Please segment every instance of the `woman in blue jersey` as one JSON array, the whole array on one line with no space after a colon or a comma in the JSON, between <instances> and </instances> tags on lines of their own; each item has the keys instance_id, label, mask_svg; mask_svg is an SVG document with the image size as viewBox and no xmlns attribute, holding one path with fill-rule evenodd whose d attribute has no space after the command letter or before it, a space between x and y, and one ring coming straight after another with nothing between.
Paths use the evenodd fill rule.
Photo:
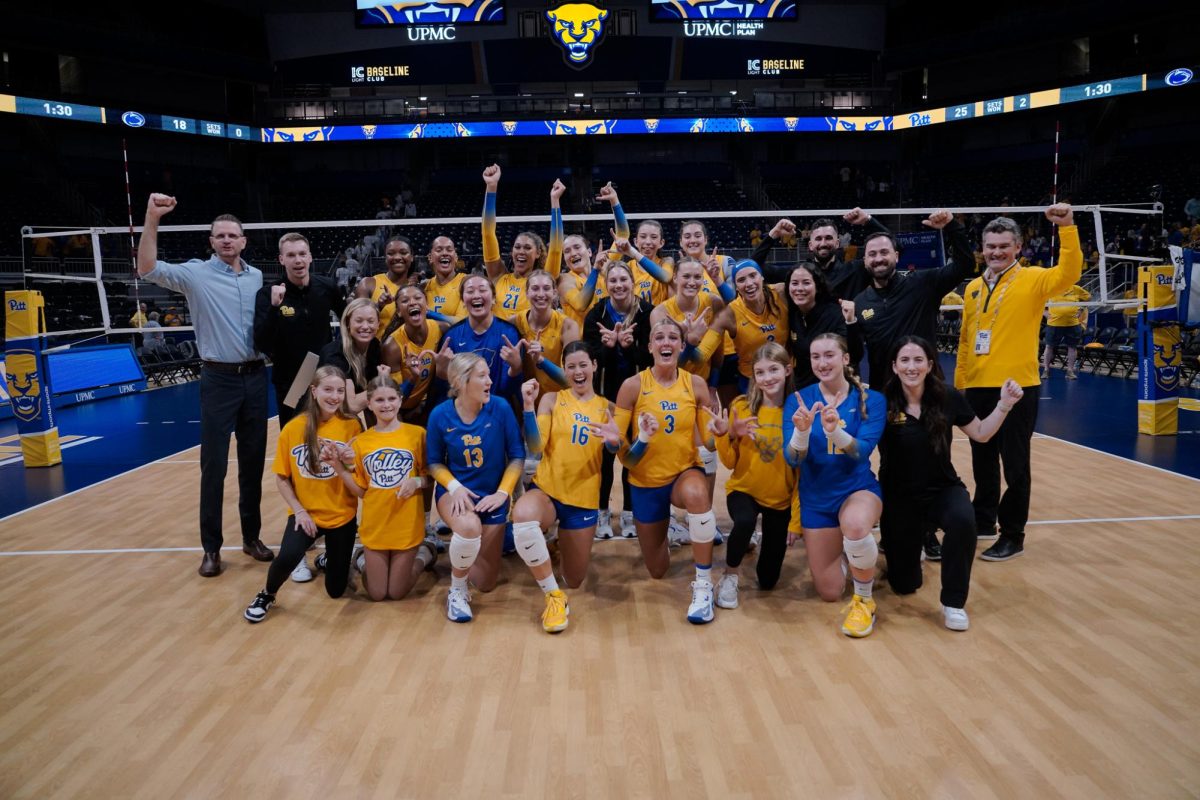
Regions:
<instances>
[{"instance_id":1,"label":"woman in blue jersey","mask_svg":"<svg viewBox=\"0 0 1200 800\"><path fill-rule=\"evenodd\" d=\"M845 553L854 583L854 595L841 629L846 635L858 638L869 635L873 628L876 607L872 595L878 549L871 532L880 519L882 505L880 485L871 470L870 456L882 436L886 419L886 401L880 393L866 389L850 367L847 342L840 335L825 333L813 338L810 344L810 364L818 383L804 388L789 398L783 413L787 463L801 468L799 491L802 527L814 585L822 599L833 602L841 597L846 582L841 559Z\"/></svg>"},{"instance_id":2,"label":"woman in blue jersey","mask_svg":"<svg viewBox=\"0 0 1200 800\"><path fill-rule=\"evenodd\" d=\"M497 581L505 526L511 498L523 471L525 449L513 411L505 399L491 396L492 382L486 361L471 352L454 356L447 369L451 398L431 411L427 429L427 456L430 474L437 483L435 498L440 516L453 531L449 551L453 581L447 599L447 616L453 622L469 622L473 618L467 584L468 576L482 592L492 591Z\"/></svg>"},{"instance_id":3,"label":"woman in blue jersey","mask_svg":"<svg viewBox=\"0 0 1200 800\"><path fill-rule=\"evenodd\" d=\"M519 332L514 325L495 316L493 311L494 291L491 282L483 275L469 275L460 285L462 305L467 317L448 328L442 338L440 347L434 357L436 373L441 380L434 385L434 402L439 401L446 396L449 365L457 353L475 353L485 361L492 383L491 392L498 397L507 398L516 394L520 386L523 367Z\"/></svg>"}]
</instances>

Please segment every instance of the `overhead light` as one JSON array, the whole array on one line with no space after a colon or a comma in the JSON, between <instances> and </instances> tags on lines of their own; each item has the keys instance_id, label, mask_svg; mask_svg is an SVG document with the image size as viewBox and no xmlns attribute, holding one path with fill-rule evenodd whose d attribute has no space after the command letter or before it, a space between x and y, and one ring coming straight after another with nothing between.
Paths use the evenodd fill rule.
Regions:
<instances>
[{"instance_id":1,"label":"overhead light","mask_svg":"<svg viewBox=\"0 0 1200 800\"><path fill-rule=\"evenodd\" d=\"M470 95L471 99L478 99L479 97L479 95Z\"/></svg>"},{"instance_id":2,"label":"overhead light","mask_svg":"<svg viewBox=\"0 0 1200 800\"><path fill-rule=\"evenodd\" d=\"M739 93L738 92L737 90L730 90L730 94L735 96Z\"/></svg>"},{"instance_id":3,"label":"overhead light","mask_svg":"<svg viewBox=\"0 0 1200 800\"><path fill-rule=\"evenodd\" d=\"M628 91L624 93L628 96L633 96L637 94L637 92L633 91Z\"/></svg>"},{"instance_id":4,"label":"overhead light","mask_svg":"<svg viewBox=\"0 0 1200 800\"><path fill-rule=\"evenodd\" d=\"M580 98L584 97L584 93L582 92L575 92L573 96L576 98Z\"/></svg>"},{"instance_id":5,"label":"overhead light","mask_svg":"<svg viewBox=\"0 0 1200 800\"><path fill-rule=\"evenodd\" d=\"M427 101L428 100L427 96L420 96L418 99L423 102Z\"/></svg>"},{"instance_id":6,"label":"overhead light","mask_svg":"<svg viewBox=\"0 0 1200 800\"><path fill-rule=\"evenodd\" d=\"M676 94L682 95L686 95L688 91L684 90L680 90L676 92L678 93Z\"/></svg>"}]
</instances>

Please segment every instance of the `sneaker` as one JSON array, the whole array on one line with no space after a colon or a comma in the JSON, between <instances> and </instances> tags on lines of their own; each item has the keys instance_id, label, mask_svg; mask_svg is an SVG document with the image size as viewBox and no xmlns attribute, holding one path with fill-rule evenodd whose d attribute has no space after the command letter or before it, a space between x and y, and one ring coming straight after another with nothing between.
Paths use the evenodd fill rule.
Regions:
<instances>
[{"instance_id":1,"label":"sneaker","mask_svg":"<svg viewBox=\"0 0 1200 800\"><path fill-rule=\"evenodd\" d=\"M327 570L327 554L323 552L314 557L313 570L315 574Z\"/></svg>"},{"instance_id":2,"label":"sneaker","mask_svg":"<svg viewBox=\"0 0 1200 800\"><path fill-rule=\"evenodd\" d=\"M722 575L717 588L717 595L716 604L723 609L735 609L739 606L738 599L738 593L739 577L737 574L727 573Z\"/></svg>"},{"instance_id":3,"label":"sneaker","mask_svg":"<svg viewBox=\"0 0 1200 800\"><path fill-rule=\"evenodd\" d=\"M686 544L691 544L690 533L688 527L680 523L673 517L669 519L668 536L671 547L677 547Z\"/></svg>"},{"instance_id":4,"label":"sneaker","mask_svg":"<svg viewBox=\"0 0 1200 800\"><path fill-rule=\"evenodd\" d=\"M464 623L472 621L473 615L470 605L470 596L469 591L452 587L448 592L447 601L447 616L450 621L458 623Z\"/></svg>"},{"instance_id":5,"label":"sneaker","mask_svg":"<svg viewBox=\"0 0 1200 800\"><path fill-rule=\"evenodd\" d=\"M569 608L567 596L562 590L554 590L545 594L545 608L542 618L543 629L550 634L560 632L568 626Z\"/></svg>"},{"instance_id":6,"label":"sneaker","mask_svg":"<svg viewBox=\"0 0 1200 800\"><path fill-rule=\"evenodd\" d=\"M692 593L692 599L687 614L687 620L694 624L705 624L714 620L714 601L713 586L711 582L704 580L696 580L691 583Z\"/></svg>"},{"instance_id":7,"label":"sneaker","mask_svg":"<svg viewBox=\"0 0 1200 800\"><path fill-rule=\"evenodd\" d=\"M356 551L353 560L353 564L360 574L365 573L365 548L359 547Z\"/></svg>"},{"instance_id":8,"label":"sneaker","mask_svg":"<svg viewBox=\"0 0 1200 800\"><path fill-rule=\"evenodd\" d=\"M751 536L751 537L747 546L747 553L753 552L760 546L762 538L762 533L760 529L756 529Z\"/></svg>"},{"instance_id":9,"label":"sneaker","mask_svg":"<svg viewBox=\"0 0 1200 800\"><path fill-rule=\"evenodd\" d=\"M977 530L977 541L995 541L999 536L999 532L995 525L992 525L991 527L985 530Z\"/></svg>"},{"instance_id":10,"label":"sneaker","mask_svg":"<svg viewBox=\"0 0 1200 800\"><path fill-rule=\"evenodd\" d=\"M713 545L718 546L723 544L728 533L722 530L720 527L714 526L715 530Z\"/></svg>"},{"instance_id":11,"label":"sneaker","mask_svg":"<svg viewBox=\"0 0 1200 800\"><path fill-rule=\"evenodd\" d=\"M312 570L309 567L306 560L302 557L301 561L297 565L292 571L290 576L291 580L298 583L302 583L312 581L314 577Z\"/></svg>"},{"instance_id":12,"label":"sneaker","mask_svg":"<svg viewBox=\"0 0 1200 800\"><path fill-rule=\"evenodd\" d=\"M252 603L244 610L244 618L251 623L257 623L262 621L266 616L271 607L275 601L275 596L264 591L260 591Z\"/></svg>"},{"instance_id":13,"label":"sneaker","mask_svg":"<svg viewBox=\"0 0 1200 800\"><path fill-rule=\"evenodd\" d=\"M943 606L944 621L946 628L954 631L966 631L969 627L969 619L965 609Z\"/></svg>"},{"instance_id":14,"label":"sneaker","mask_svg":"<svg viewBox=\"0 0 1200 800\"><path fill-rule=\"evenodd\" d=\"M1066 373L1066 380L1077 380L1078 376L1076 370L1068 370Z\"/></svg>"},{"instance_id":15,"label":"sneaker","mask_svg":"<svg viewBox=\"0 0 1200 800\"><path fill-rule=\"evenodd\" d=\"M432 536L428 536L417 546L427 548L430 553L430 559L425 568L427 570L432 570L437 561L439 552L438 547L440 540L436 535Z\"/></svg>"},{"instance_id":16,"label":"sneaker","mask_svg":"<svg viewBox=\"0 0 1200 800\"><path fill-rule=\"evenodd\" d=\"M876 604L873 598L864 598L858 595L854 595L850 604L842 626L842 631L845 635L856 638L864 638L872 632L875 620Z\"/></svg>"},{"instance_id":17,"label":"sneaker","mask_svg":"<svg viewBox=\"0 0 1200 800\"><path fill-rule=\"evenodd\" d=\"M923 552L927 560L932 561L940 561L942 557L942 546L938 539L935 531L928 531L925 535Z\"/></svg>"},{"instance_id":18,"label":"sneaker","mask_svg":"<svg viewBox=\"0 0 1200 800\"><path fill-rule=\"evenodd\" d=\"M615 536L611 523L611 512L608 508L598 511L598 519L594 537L595 541L602 541L611 539Z\"/></svg>"},{"instance_id":19,"label":"sneaker","mask_svg":"<svg viewBox=\"0 0 1200 800\"><path fill-rule=\"evenodd\" d=\"M442 528L427 522L425 526L425 539L431 543L435 548L436 553L441 553L445 552L446 546L444 542L440 539L439 533ZM446 529L448 534L450 529Z\"/></svg>"},{"instance_id":20,"label":"sneaker","mask_svg":"<svg viewBox=\"0 0 1200 800\"><path fill-rule=\"evenodd\" d=\"M635 522L631 511L622 511L620 517L621 537L627 539L633 539L637 538L637 531Z\"/></svg>"},{"instance_id":21,"label":"sneaker","mask_svg":"<svg viewBox=\"0 0 1200 800\"><path fill-rule=\"evenodd\" d=\"M1016 542L1010 538L1002 535L992 546L983 552L980 556L982 560L995 562L1011 560L1016 557L1023 555L1023 544Z\"/></svg>"}]
</instances>

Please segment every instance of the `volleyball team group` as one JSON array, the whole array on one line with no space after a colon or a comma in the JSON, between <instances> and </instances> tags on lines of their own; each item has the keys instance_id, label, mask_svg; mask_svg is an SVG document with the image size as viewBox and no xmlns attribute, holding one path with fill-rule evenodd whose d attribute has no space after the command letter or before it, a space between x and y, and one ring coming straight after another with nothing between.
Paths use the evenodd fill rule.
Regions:
<instances>
[{"instance_id":1,"label":"volleyball team group","mask_svg":"<svg viewBox=\"0 0 1200 800\"><path fill-rule=\"evenodd\" d=\"M291 512L265 587L244 612L250 623L265 619L280 589L319 536L327 547L317 561L332 597L345 593L354 561L372 600L403 599L437 559L441 541L427 533L430 506L450 530L448 620L472 621L472 588L489 593L498 580L506 533L544 595L543 629L556 633L568 627L569 600L554 571L547 536L556 523L562 585L574 590L586 579L593 542L617 535L636 537L648 573L658 579L668 572L674 508L683 509L695 567L686 619L695 625L713 621L716 607L737 609L742 558L757 540L756 585L773 589L789 546L802 538L816 592L825 602L841 600L849 577L854 590L840 629L851 638L870 635L877 619L873 590L879 551L886 553L888 582L899 595L921 587L924 536L942 529L942 604L946 628L967 630L966 604L977 539L1010 529L997 561L1021 554L1029 499L1028 450L1032 418L1006 419L1015 407L1037 409L1037 317L1012 307L1037 305L1079 277L1077 237L1069 205L1046 209L1062 240L1060 266L1044 269L1019 266L1020 227L1002 216L985 227L983 275L950 212L933 213L923 225L945 232L952 258L943 268L897 272L898 247L892 234L857 208L844 221L869 226L860 261L837 261L837 227L830 219L814 222L808 243L815 263L764 267L771 244L796 228L782 219L750 259L737 261L710 249L704 224L683 222L677 259L665 256L662 224L645 219L631 232L616 192L609 184L597 196L613 208L611 248L563 232L559 181L551 189L549 242L530 231L517 235L506 266L495 233L500 167L484 169L483 273L462 274L452 240L438 236L427 255L434 275L420 282L410 240L396 235L385 243L386 272L363 279L341 317L340 357L317 368L298 414L281 428L274 463L277 486ZM944 379L933 340L941 297L969 278L956 379L961 392ZM973 441L977 488L974 506L949 457L953 426ZM723 487L731 520L723 565L713 564L717 525L713 504L718 458L731 472ZM619 461L624 508L618 518L607 509ZM981 463L995 473L995 489L980 484ZM1017 429L1002 446L988 445L1008 424ZM1000 499L998 462L1002 456L1009 489ZM870 387L855 371L866 350ZM287 234L284 245L309 247L300 234ZM871 453L881 449L879 477L872 470Z\"/></svg>"}]
</instances>

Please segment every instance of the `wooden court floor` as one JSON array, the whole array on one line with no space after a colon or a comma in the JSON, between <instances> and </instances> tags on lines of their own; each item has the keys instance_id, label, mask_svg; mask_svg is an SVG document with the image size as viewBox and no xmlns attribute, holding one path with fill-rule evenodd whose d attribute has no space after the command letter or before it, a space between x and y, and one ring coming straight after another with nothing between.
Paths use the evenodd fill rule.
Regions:
<instances>
[{"instance_id":1,"label":"wooden court floor","mask_svg":"<svg viewBox=\"0 0 1200 800\"><path fill-rule=\"evenodd\" d=\"M557 637L539 630L540 596L519 559L505 559L505 581L490 595L475 594L475 623L454 626L442 614L449 573L444 559L405 602L373 604L361 594L332 602L319 583L285 585L268 620L252 627L240 615L264 580L265 567L232 549L218 579L198 578L198 450L187 451L0 523L0 798L716 797L791 798L1162 798L1200 795L1200 638L1190 600L1200 560L1199 483L1046 437L1034 440L1035 490L1025 557L1001 565L976 561L966 634L941 627L937 565L925 564L926 587L902 599L881 585L878 627L868 640L851 640L839 634L840 605L820 603L811 588L802 545L789 551L780 587L769 593L743 588L741 609L718 612L714 624L693 628L684 618L692 575L688 547L674 553L672 571L660 582L646 577L635 541L597 542L589 582L571 595L571 628ZM285 516L267 472L264 540L277 545ZM238 544L235 504L226 502L227 544ZM960 471L970 473L966 443L955 442ZM119 548L105 555L45 552Z\"/></svg>"}]
</instances>

